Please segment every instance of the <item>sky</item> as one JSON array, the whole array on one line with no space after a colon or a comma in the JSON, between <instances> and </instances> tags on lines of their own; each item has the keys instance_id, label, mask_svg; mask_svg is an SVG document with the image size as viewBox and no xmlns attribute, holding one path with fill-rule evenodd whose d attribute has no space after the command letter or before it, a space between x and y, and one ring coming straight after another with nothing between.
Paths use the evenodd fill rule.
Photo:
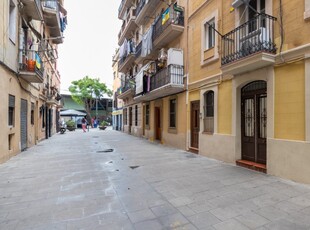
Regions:
<instances>
[{"instance_id":1,"label":"sky","mask_svg":"<svg viewBox=\"0 0 310 230\"><path fill-rule=\"evenodd\" d=\"M117 46L118 38L118 34L120 30L122 21L118 19L118 10L121 0L114 0L110 1L100 0L64 0L64 6L67 11L68 24L64 33L64 43L58 46L58 67L61 77L61 93L69 93L68 89L72 81L81 79L86 76L94 78L99 78L101 82L105 83L109 89L112 89L113 80L112 57L115 53Z\"/></svg>"}]
</instances>

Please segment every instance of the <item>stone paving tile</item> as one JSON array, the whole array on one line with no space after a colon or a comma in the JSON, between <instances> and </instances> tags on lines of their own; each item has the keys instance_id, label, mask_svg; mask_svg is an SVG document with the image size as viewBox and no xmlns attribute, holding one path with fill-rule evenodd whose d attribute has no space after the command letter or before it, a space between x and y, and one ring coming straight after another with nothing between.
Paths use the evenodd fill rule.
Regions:
<instances>
[{"instance_id":1,"label":"stone paving tile","mask_svg":"<svg viewBox=\"0 0 310 230\"><path fill-rule=\"evenodd\" d=\"M217 230L231 230L229 229L234 230L247 230L251 229L247 227L236 220L232 219L228 219L230 220L227 220L223 222L213 225L213 227Z\"/></svg>"},{"instance_id":2,"label":"stone paving tile","mask_svg":"<svg viewBox=\"0 0 310 230\"><path fill-rule=\"evenodd\" d=\"M158 217L165 216L177 213L179 211L169 203L168 202L161 205L157 206L151 208L152 212Z\"/></svg>"},{"instance_id":3,"label":"stone paving tile","mask_svg":"<svg viewBox=\"0 0 310 230\"><path fill-rule=\"evenodd\" d=\"M135 229L138 230L160 230L164 229L164 226L157 220L146 220L148 221L141 222L134 224Z\"/></svg>"},{"instance_id":4,"label":"stone paving tile","mask_svg":"<svg viewBox=\"0 0 310 230\"><path fill-rule=\"evenodd\" d=\"M156 219L156 217L153 212L149 209L144 209L146 210L142 210L135 212L129 212L128 215L132 223L136 223L145 221L147 220Z\"/></svg>"},{"instance_id":5,"label":"stone paving tile","mask_svg":"<svg viewBox=\"0 0 310 230\"><path fill-rule=\"evenodd\" d=\"M77 130L63 135L57 134L0 165L0 192L0 229L11 230L24 229L77 229L140 230L196 229L203 230L226 229L284 229L288 228L301 229L310 228L310 186L300 184L235 166L180 150L149 142L149 141L119 132L109 130L101 131L95 129L85 134ZM115 150L108 153L96 152L108 148ZM133 169L129 166L140 166ZM72 145L73 141L80 145Z\"/></svg>"},{"instance_id":6,"label":"stone paving tile","mask_svg":"<svg viewBox=\"0 0 310 230\"><path fill-rule=\"evenodd\" d=\"M199 213L189 217L188 218L192 224L198 228L198 229L213 225L222 222L212 214L209 212L202 212L204 213Z\"/></svg>"},{"instance_id":7,"label":"stone paving tile","mask_svg":"<svg viewBox=\"0 0 310 230\"><path fill-rule=\"evenodd\" d=\"M236 221L237 219L238 221L251 229L255 229L264 225L270 222L271 221L253 212L249 212L239 216L235 217Z\"/></svg>"},{"instance_id":8,"label":"stone paving tile","mask_svg":"<svg viewBox=\"0 0 310 230\"><path fill-rule=\"evenodd\" d=\"M285 217L289 215L285 212L271 206L267 206L255 211L255 213L256 213L264 217L269 220L274 221Z\"/></svg>"},{"instance_id":9,"label":"stone paving tile","mask_svg":"<svg viewBox=\"0 0 310 230\"><path fill-rule=\"evenodd\" d=\"M277 230L309 230L309 226L307 226L297 223L293 223L285 219L279 219L281 220L274 221L269 223L264 226L265 227L268 229Z\"/></svg>"}]
</instances>

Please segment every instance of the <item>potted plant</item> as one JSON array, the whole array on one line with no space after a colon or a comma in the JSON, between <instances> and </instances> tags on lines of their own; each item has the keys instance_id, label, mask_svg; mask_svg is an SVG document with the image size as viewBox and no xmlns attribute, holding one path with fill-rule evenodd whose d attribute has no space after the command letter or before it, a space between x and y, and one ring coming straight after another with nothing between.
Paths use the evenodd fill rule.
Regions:
<instances>
[{"instance_id":1,"label":"potted plant","mask_svg":"<svg viewBox=\"0 0 310 230\"><path fill-rule=\"evenodd\" d=\"M108 122L104 121L102 121L103 122L100 122L99 127L100 128L98 129L105 130L108 125Z\"/></svg>"},{"instance_id":2,"label":"potted plant","mask_svg":"<svg viewBox=\"0 0 310 230\"><path fill-rule=\"evenodd\" d=\"M75 122L74 120L68 120L66 123L67 129L70 131L75 131L76 127Z\"/></svg>"}]
</instances>

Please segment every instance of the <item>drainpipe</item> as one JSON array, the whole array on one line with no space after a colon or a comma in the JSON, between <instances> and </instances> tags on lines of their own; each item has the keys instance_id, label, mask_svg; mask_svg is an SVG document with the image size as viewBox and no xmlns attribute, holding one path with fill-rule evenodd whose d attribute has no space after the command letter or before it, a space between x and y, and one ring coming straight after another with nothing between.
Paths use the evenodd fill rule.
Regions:
<instances>
[{"instance_id":1,"label":"drainpipe","mask_svg":"<svg viewBox=\"0 0 310 230\"><path fill-rule=\"evenodd\" d=\"M186 136L187 136L186 141L186 150L190 149L189 148L190 131L188 130L190 122L190 112L188 112L189 102L189 93L188 89L189 79L189 69L188 71L189 66L188 62L189 56L189 27L188 23L189 13L189 0L187 0L186 3L187 6L186 7L186 28L187 29L186 34L186 59L187 57L186 64L186 72L187 70L186 77L186 107L187 117Z\"/></svg>"}]
</instances>

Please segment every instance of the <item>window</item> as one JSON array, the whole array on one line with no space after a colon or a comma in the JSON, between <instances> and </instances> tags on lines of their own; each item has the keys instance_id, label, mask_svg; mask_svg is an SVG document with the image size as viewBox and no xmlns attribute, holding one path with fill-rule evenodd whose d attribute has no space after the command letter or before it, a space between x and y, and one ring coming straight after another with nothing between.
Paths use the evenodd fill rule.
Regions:
<instances>
[{"instance_id":1,"label":"window","mask_svg":"<svg viewBox=\"0 0 310 230\"><path fill-rule=\"evenodd\" d=\"M249 2L248 13L248 21L252 21L254 23L250 23L249 26L249 32L250 32L254 31L258 29L257 27L266 27L266 20L263 16L260 22L260 25L257 25L254 19L257 15L257 11L259 13L265 13L265 0L252 0Z\"/></svg>"},{"instance_id":2,"label":"window","mask_svg":"<svg viewBox=\"0 0 310 230\"><path fill-rule=\"evenodd\" d=\"M15 44L16 40L16 31L17 15L17 10L16 6L12 0L10 0L9 17L9 37L11 41Z\"/></svg>"},{"instance_id":3,"label":"window","mask_svg":"<svg viewBox=\"0 0 310 230\"><path fill-rule=\"evenodd\" d=\"M35 107L33 102L32 104L31 102L31 125L34 125L34 107Z\"/></svg>"},{"instance_id":4,"label":"window","mask_svg":"<svg viewBox=\"0 0 310 230\"><path fill-rule=\"evenodd\" d=\"M205 23L204 27L205 31L205 50L212 48L215 46L215 30L212 28L215 28L215 20L214 18L209 21Z\"/></svg>"},{"instance_id":5,"label":"window","mask_svg":"<svg viewBox=\"0 0 310 230\"><path fill-rule=\"evenodd\" d=\"M149 121L150 109L150 105L148 104L146 104L145 109L145 125L148 126L149 126Z\"/></svg>"},{"instance_id":6,"label":"window","mask_svg":"<svg viewBox=\"0 0 310 230\"><path fill-rule=\"evenodd\" d=\"M213 133L214 131L214 93L213 91L209 91L204 94L204 115L204 131L206 132Z\"/></svg>"},{"instance_id":7,"label":"window","mask_svg":"<svg viewBox=\"0 0 310 230\"><path fill-rule=\"evenodd\" d=\"M176 99L172 99L170 100L170 104L169 109L170 107L169 114L169 127L172 128L176 128Z\"/></svg>"},{"instance_id":8,"label":"window","mask_svg":"<svg viewBox=\"0 0 310 230\"><path fill-rule=\"evenodd\" d=\"M15 124L15 96L11 95L9 95L9 101L8 105L9 103L8 110L8 125L10 126L14 126Z\"/></svg>"},{"instance_id":9,"label":"window","mask_svg":"<svg viewBox=\"0 0 310 230\"><path fill-rule=\"evenodd\" d=\"M135 105L135 126L138 126L138 107L139 106Z\"/></svg>"}]
</instances>

